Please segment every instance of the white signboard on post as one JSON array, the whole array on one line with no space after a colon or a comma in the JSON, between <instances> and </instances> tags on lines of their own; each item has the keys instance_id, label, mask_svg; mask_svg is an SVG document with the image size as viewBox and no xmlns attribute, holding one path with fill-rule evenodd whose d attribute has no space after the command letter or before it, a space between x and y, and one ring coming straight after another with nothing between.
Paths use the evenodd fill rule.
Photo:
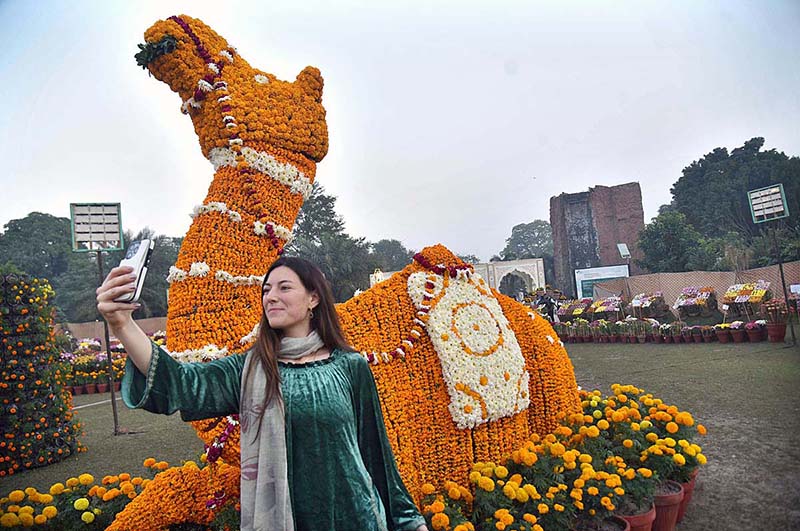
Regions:
<instances>
[{"instance_id":1,"label":"white signboard on post","mask_svg":"<svg viewBox=\"0 0 800 531\"><path fill-rule=\"evenodd\" d=\"M72 226L72 247L74 252L114 251L122 250L124 246L119 203L110 204L92 203L71 203L70 207Z\"/></svg>"},{"instance_id":2,"label":"white signboard on post","mask_svg":"<svg viewBox=\"0 0 800 531\"><path fill-rule=\"evenodd\" d=\"M578 298L589 297L593 297L593 288L594 284L605 281L620 278L625 278L629 277L629 268L627 264L621 264L623 265L605 266L575 270L576 292Z\"/></svg>"}]
</instances>

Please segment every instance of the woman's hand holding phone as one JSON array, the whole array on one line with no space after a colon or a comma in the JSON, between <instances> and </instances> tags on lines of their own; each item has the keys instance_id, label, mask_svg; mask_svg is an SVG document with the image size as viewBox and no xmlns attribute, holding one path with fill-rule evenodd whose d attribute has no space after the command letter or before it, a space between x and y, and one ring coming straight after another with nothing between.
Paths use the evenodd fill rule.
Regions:
<instances>
[{"instance_id":1,"label":"woman's hand holding phone","mask_svg":"<svg viewBox=\"0 0 800 531\"><path fill-rule=\"evenodd\" d=\"M115 332L121 329L127 324L132 323L132 312L141 307L139 303L114 302L121 296L135 292L136 288L136 278L133 267L127 266L119 266L111 270L101 286L96 290L98 310Z\"/></svg>"}]
</instances>

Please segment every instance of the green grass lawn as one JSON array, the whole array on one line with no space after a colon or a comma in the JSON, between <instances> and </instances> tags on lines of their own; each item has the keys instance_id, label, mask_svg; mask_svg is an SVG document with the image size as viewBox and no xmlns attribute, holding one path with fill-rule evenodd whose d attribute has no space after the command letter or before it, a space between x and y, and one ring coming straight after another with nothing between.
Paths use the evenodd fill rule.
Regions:
<instances>
[{"instance_id":1,"label":"green grass lawn","mask_svg":"<svg viewBox=\"0 0 800 531\"><path fill-rule=\"evenodd\" d=\"M696 420L708 426L709 434L700 442L709 461L700 473L691 507L679 527L680 531L751 529L770 531L800 529L800 446L795 438L800 430L800 349L765 343L669 345L576 344L567 345L579 385L587 389L598 388L608 394L611 383L629 383L645 389L693 414ZM53 483L84 472L92 473L96 478L121 472L142 473L142 460L149 456L178 465L184 460L197 459L203 447L192 428L176 415L167 417L119 407L120 426L136 433L114 436L111 406L106 395L83 395L75 398L78 414L85 427L82 440L89 450L48 467L23 472L0 480L0 494L30 486L44 491Z\"/></svg>"}]
</instances>

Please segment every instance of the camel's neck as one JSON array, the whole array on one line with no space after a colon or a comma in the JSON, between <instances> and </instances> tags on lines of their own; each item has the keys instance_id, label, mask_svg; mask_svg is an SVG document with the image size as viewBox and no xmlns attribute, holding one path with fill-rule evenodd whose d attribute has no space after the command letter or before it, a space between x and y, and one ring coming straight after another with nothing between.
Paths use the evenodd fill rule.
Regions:
<instances>
[{"instance_id":1,"label":"camel's neck","mask_svg":"<svg viewBox=\"0 0 800 531\"><path fill-rule=\"evenodd\" d=\"M237 151L227 148L215 148L209 157L217 170L205 201L194 209L192 224L182 244L177 262L170 273L170 294L167 330L170 351L175 352L206 350L213 357L244 350L253 342L250 334L261 315L260 286L263 274L278 256L290 238L293 225L303 201L311 192L315 166L300 156L258 145L251 147L243 146ZM197 359L196 353L189 353L185 359Z\"/></svg>"}]
</instances>

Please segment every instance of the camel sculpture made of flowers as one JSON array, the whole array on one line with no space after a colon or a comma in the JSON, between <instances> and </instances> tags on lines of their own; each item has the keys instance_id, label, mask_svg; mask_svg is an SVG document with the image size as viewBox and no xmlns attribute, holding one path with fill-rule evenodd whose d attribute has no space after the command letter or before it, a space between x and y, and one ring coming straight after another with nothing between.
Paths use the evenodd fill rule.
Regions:
<instances>
[{"instance_id":1,"label":"camel sculpture made of flowers","mask_svg":"<svg viewBox=\"0 0 800 531\"><path fill-rule=\"evenodd\" d=\"M442 245L424 248L405 269L337 307L347 340L372 363L387 429L403 479L417 501L423 482L439 484L446 479L465 480L474 461L498 459L516 449L533 433L550 433L562 414L581 411L573 369L562 343L549 324L529 308L490 289L481 277ZM205 201L194 210L194 219L168 278L171 284L167 328L169 351L180 360L209 360L246 351L253 344L261 312L260 291L261 276L289 240L295 219L314 182L316 164L327 154L328 141L325 111L321 103L323 82L318 69L306 66L292 83L276 79L274 75L251 67L228 43L200 20L183 15L159 21L147 30L137 61L158 79L165 82L183 99L181 109L191 117L204 154L216 170ZM222 457L227 466L238 466L239 440L235 422L229 417L191 423L207 445L225 438ZM151 511L159 496L138 496L121 515L128 519L140 509Z\"/></svg>"}]
</instances>

